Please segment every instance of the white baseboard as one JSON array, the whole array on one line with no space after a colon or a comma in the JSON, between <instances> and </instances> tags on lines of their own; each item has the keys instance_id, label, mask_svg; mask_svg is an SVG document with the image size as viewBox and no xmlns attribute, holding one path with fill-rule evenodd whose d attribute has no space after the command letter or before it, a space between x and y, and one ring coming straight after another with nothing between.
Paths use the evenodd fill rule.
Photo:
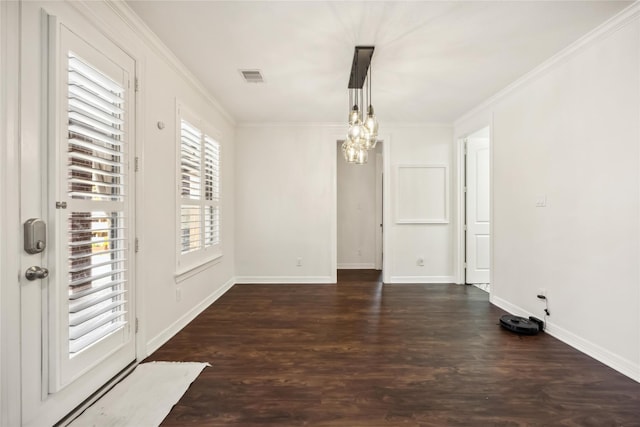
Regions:
<instances>
[{"instance_id":1,"label":"white baseboard","mask_svg":"<svg viewBox=\"0 0 640 427\"><path fill-rule=\"evenodd\" d=\"M337 264L337 269L375 269L375 263L341 263Z\"/></svg>"},{"instance_id":2,"label":"white baseboard","mask_svg":"<svg viewBox=\"0 0 640 427\"><path fill-rule=\"evenodd\" d=\"M449 284L455 282L455 276L391 276L389 284Z\"/></svg>"},{"instance_id":3,"label":"white baseboard","mask_svg":"<svg viewBox=\"0 0 640 427\"><path fill-rule=\"evenodd\" d=\"M332 284L336 282L329 276L239 276L235 278L237 284Z\"/></svg>"},{"instance_id":4,"label":"white baseboard","mask_svg":"<svg viewBox=\"0 0 640 427\"><path fill-rule=\"evenodd\" d=\"M150 355L154 352L186 326L203 311L231 288L236 282L235 278L231 278L231 279L186 313L153 338L147 342L146 348L147 356Z\"/></svg>"},{"instance_id":5,"label":"white baseboard","mask_svg":"<svg viewBox=\"0 0 640 427\"><path fill-rule=\"evenodd\" d=\"M517 316L526 317L534 315L522 309L518 306L512 304L507 301L492 294L490 294L490 302L494 305L504 310L513 315Z\"/></svg>"},{"instance_id":6,"label":"white baseboard","mask_svg":"<svg viewBox=\"0 0 640 427\"><path fill-rule=\"evenodd\" d=\"M545 332L563 342L638 382L640 382L640 365L619 356L602 347L583 338L567 330L552 323L547 320L545 324ZM498 297L490 296L490 302L500 308L514 315L525 317L533 315L520 307Z\"/></svg>"}]
</instances>

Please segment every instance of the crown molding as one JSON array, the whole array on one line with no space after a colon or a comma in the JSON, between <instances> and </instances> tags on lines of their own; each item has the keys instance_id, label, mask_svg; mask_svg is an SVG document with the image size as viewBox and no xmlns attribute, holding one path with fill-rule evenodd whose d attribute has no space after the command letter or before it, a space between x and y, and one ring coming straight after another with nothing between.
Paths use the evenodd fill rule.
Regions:
<instances>
[{"instance_id":1,"label":"crown molding","mask_svg":"<svg viewBox=\"0 0 640 427\"><path fill-rule=\"evenodd\" d=\"M632 21L640 16L640 0L638 0L632 4L604 22L538 66L464 114L454 121L455 128L465 121L484 110L492 106L516 90L539 77L554 67L560 64L591 44L608 36L614 33L628 24Z\"/></svg>"},{"instance_id":2,"label":"crown molding","mask_svg":"<svg viewBox=\"0 0 640 427\"><path fill-rule=\"evenodd\" d=\"M128 27L142 39L144 43L163 59L197 91L226 119L234 126L237 124L233 116L212 96L208 90L202 83L176 56L147 25L130 7L124 0L104 0L107 5L113 10Z\"/></svg>"},{"instance_id":3,"label":"crown molding","mask_svg":"<svg viewBox=\"0 0 640 427\"><path fill-rule=\"evenodd\" d=\"M336 122L241 122L237 124L237 128L264 128L291 127L295 128L308 127L335 128L343 127L347 124Z\"/></svg>"},{"instance_id":4,"label":"crown molding","mask_svg":"<svg viewBox=\"0 0 640 427\"><path fill-rule=\"evenodd\" d=\"M242 122L237 124L237 128L264 128L289 127L293 128L310 127L317 127L331 129L344 129L346 132L347 123L335 122ZM388 129L393 128L453 128L453 123L422 123L400 122L380 122L380 126Z\"/></svg>"},{"instance_id":5,"label":"crown molding","mask_svg":"<svg viewBox=\"0 0 640 427\"><path fill-rule=\"evenodd\" d=\"M414 122L380 122L381 126L388 128L453 128L453 123L433 122L418 123Z\"/></svg>"}]
</instances>

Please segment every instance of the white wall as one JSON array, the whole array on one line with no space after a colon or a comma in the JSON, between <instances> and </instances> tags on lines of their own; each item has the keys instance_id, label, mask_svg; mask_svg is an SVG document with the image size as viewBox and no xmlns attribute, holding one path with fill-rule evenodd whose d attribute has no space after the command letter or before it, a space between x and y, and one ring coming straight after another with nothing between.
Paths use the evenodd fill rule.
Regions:
<instances>
[{"instance_id":1,"label":"white wall","mask_svg":"<svg viewBox=\"0 0 640 427\"><path fill-rule=\"evenodd\" d=\"M307 125L271 124L239 126L236 133L237 156L236 175L236 270L239 282L250 283L315 282L330 283L335 281L336 257L336 240L332 237L336 234L336 141L343 136L345 129L343 125ZM389 213L385 218L386 260L385 280L393 282L417 282L422 283L449 282L453 281L453 224L394 224L393 215ZM385 125L381 122L381 137L384 141L389 197L384 197L391 213L394 201L395 171L399 164L445 164L451 169L452 127L444 125ZM419 267L415 263L418 255L426 259L425 266ZM296 267L297 257L303 258L302 267Z\"/></svg>"},{"instance_id":2,"label":"white wall","mask_svg":"<svg viewBox=\"0 0 640 427\"><path fill-rule=\"evenodd\" d=\"M382 144L378 144L375 149L370 152L368 162L363 165L350 164L345 161L342 152L341 143L337 145L337 250L337 258L338 268L360 268L371 269L375 268L376 256L375 238L378 227L376 213L376 154L381 153Z\"/></svg>"},{"instance_id":3,"label":"white wall","mask_svg":"<svg viewBox=\"0 0 640 427\"><path fill-rule=\"evenodd\" d=\"M236 273L238 281L247 283L260 282L313 282L330 283L335 280L332 268L335 246L333 227L335 226L335 181L336 135L340 135L338 130L324 126L299 126L293 125L271 126L240 126L236 132L236 247ZM297 266L297 258L302 258L302 266Z\"/></svg>"},{"instance_id":4,"label":"white wall","mask_svg":"<svg viewBox=\"0 0 640 427\"><path fill-rule=\"evenodd\" d=\"M144 121L145 145L142 168L144 172L145 190L141 196L143 211L141 224L143 229L142 246L145 295L152 297L152 303L145 306L146 332L149 353L153 351L184 326L197 311L210 305L213 296L218 296L231 285L234 274L234 136L234 125L227 118L160 55L153 52L145 52L144 104L146 108ZM216 129L221 135L221 205L222 222L221 236L223 257L214 266L177 284L174 276L176 269L175 242L176 230L175 202L176 138L176 99ZM163 121L165 129L158 130L157 121ZM177 301L176 289L181 290L181 300ZM157 230L169 230L170 238Z\"/></svg>"},{"instance_id":5,"label":"white wall","mask_svg":"<svg viewBox=\"0 0 640 427\"><path fill-rule=\"evenodd\" d=\"M451 205L453 198L449 194L448 201L449 223L406 224L397 222L397 175L399 166L410 165L447 165L449 177L449 193L451 193L452 153L453 128L445 125L405 126L396 125L390 128L391 139L389 160L390 166L390 192L388 198L391 205L391 224L385 228L385 239L389 239L390 250L385 253L385 257L390 257L390 283L453 283L453 215ZM424 266L417 265L417 258L424 258Z\"/></svg>"},{"instance_id":6,"label":"white wall","mask_svg":"<svg viewBox=\"0 0 640 427\"><path fill-rule=\"evenodd\" d=\"M138 270L135 287L140 331L137 336L138 359L142 359L168 339L234 283L234 156L235 123L206 93L184 68L145 28L123 3L34 1L21 3L22 19L18 21L17 2L3 2L2 12L11 9L12 27L6 39L3 26L3 46L18 45L17 21L22 25L22 61L21 112L13 98L7 100L6 120L11 119L12 129L3 129L2 162L2 182L12 182L14 191L2 192L2 246L0 250L2 267L2 366L2 415L0 422L4 425L50 425L87 397L72 386L41 401L41 355L48 352L40 348L41 288L31 286L28 296L20 285L15 268L20 267L21 223L30 216L41 216L36 212L20 212L21 201L39 199L41 194L21 191L18 197L20 177L32 171L20 169L20 149L25 147L24 141L37 141L45 124L38 113L45 103L39 77L43 72L41 58L41 7L45 9L80 36L85 36L97 29L110 38L136 60L136 72L140 82L137 110L137 154L141 160L141 170L137 174L136 233L142 244L136 258ZM176 283L176 180L176 98L219 131L222 150L222 226L223 258ZM7 65L3 51L2 73L11 81L17 80L16 54L9 56L15 61ZM15 127L16 123L21 123L22 147ZM163 130L158 129L158 120L166 124ZM20 406L27 409L21 421ZM176 291L181 288L181 301L177 300ZM27 154L37 160L36 150ZM7 319L11 321L11 330L5 327ZM11 274L3 267L11 263Z\"/></svg>"},{"instance_id":7,"label":"white wall","mask_svg":"<svg viewBox=\"0 0 640 427\"><path fill-rule=\"evenodd\" d=\"M493 209L493 232L492 302L514 313L542 317L544 306L535 296L541 288L546 289L551 315L547 320L547 331L640 382L640 277L639 273L640 211L640 24L636 18L620 27L622 19L601 29L578 49L570 51L497 97L482 108L456 123L457 136L472 130L480 123L492 121ZM547 207L536 207L536 200L546 196Z\"/></svg>"}]
</instances>

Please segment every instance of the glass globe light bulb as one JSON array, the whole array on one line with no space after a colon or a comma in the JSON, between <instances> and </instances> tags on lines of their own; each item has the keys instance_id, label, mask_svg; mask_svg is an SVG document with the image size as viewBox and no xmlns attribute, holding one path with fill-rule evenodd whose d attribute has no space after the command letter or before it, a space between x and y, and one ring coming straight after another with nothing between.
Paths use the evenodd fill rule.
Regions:
<instances>
[{"instance_id":1,"label":"glass globe light bulb","mask_svg":"<svg viewBox=\"0 0 640 427\"><path fill-rule=\"evenodd\" d=\"M375 116L373 107L370 105L368 109L368 114L366 120L365 118L364 126L368 129L370 134L372 138L376 138L378 134L378 124L377 120Z\"/></svg>"},{"instance_id":2,"label":"glass globe light bulb","mask_svg":"<svg viewBox=\"0 0 640 427\"><path fill-rule=\"evenodd\" d=\"M359 121L350 126L348 132L348 138L357 143L361 138L363 135L363 127L360 123Z\"/></svg>"},{"instance_id":3,"label":"glass globe light bulb","mask_svg":"<svg viewBox=\"0 0 640 427\"><path fill-rule=\"evenodd\" d=\"M371 137L369 130L365 127L367 126L362 126L362 130L361 143L362 147L366 150L370 150L372 147L372 142L376 141Z\"/></svg>"},{"instance_id":4,"label":"glass globe light bulb","mask_svg":"<svg viewBox=\"0 0 640 427\"><path fill-rule=\"evenodd\" d=\"M351 125L353 125L359 121L360 117L360 113L357 105L354 105L352 109L349 114L349 118L348 123Z\"/></svg>"},{"instance_id":5,"label":"glass globe light bulb","mask_svg":"<svg viewBox=\"0 0 640 427\"><path fill-rule=\"evenodd\" d=\"M346 151L346 159L348 163L354 163L357 161L359 150L352 144L350 144Z\"/></svg>"},{"instance_id":6,"label":"glass globe light bulb","mask_svg":"<svg viewBox=\"0 0 640 427\"><path fill-rule=\"evenodd\" d=\"M356 161L358 148L351 139L347 135L347 139L343 143L341 148L342 148L343 155L345 159L348 163L353 163Z\"/></svg>"}]
</instances>

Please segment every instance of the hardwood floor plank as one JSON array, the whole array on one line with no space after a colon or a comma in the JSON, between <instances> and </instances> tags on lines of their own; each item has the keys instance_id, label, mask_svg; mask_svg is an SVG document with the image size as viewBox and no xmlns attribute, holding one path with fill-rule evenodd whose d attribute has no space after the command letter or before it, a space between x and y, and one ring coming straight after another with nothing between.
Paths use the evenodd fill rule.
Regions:
<instances>
[{"instance_id":1,"label":"hardwood floor plank","mask_svg":"<svg viewBox=\"0 0 640 427\"><path fill-rule=\"evenodd\" d=\"M489 303L487 293L474 287L454 285L381 285L379 271L339 271L338 285L236 285L147 360L200 361L213 364L201 374L163 422L165 426L370 426L518 426L522 425L613 426L640 426L640 384L622 375L548 335L521 336L500 328L497 321L504 312Z\"/></svg>"}]
</instances>

